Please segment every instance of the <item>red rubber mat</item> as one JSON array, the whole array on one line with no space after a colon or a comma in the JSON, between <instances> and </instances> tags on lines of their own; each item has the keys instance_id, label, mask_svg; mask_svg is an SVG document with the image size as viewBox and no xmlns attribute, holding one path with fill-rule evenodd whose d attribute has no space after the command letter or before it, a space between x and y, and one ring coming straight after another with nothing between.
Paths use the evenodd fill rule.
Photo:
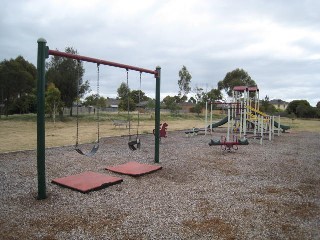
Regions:
<instances>
[{"instance_id":1,"label":"red rubber mat","mask_svg":"<svg viewBox=\"0 0 320 240\"><path fill-rule=\"evenodd\" d=\"M155 165L143 164L136 162L129 162L121 165L111 166L107 166L106 169L111 171L114 172L127 175L134 176L139 176L154 172L163 168L160 166Z\"/></svg>"},{"instance_id":2,"label":"red rubber mat","mask_svg":"<svg viewBox=\"0 0 320 240\"><path fill-rule=\"evenodd\" d=\"M75 190L85 193L92 191L101 189L115 184L120 183L124 180L123 179L116 177L109 176L104 174L97 173L88 171L80 174L68 176L67 177L57 178L52 180L52 183Z\"/></svg>"}]
</instances>

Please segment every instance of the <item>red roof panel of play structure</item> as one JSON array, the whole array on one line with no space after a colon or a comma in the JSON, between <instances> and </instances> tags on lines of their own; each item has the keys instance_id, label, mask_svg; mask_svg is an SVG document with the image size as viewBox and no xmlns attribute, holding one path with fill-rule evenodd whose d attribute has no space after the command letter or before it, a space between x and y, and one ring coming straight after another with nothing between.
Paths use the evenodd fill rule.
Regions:
<instances>
[{"instance_id":1,"label":"red roof panel of play structure","mask_svg":"<svg viewBox=\"0 0 320 240\"><path fill-rule=\"evenodd\" d=\"M233 91L238 91L242 92L246 91L247 88L249 92L257 91L259 90L257 86L250 87L244 86L235 86L233 89Z\"/></svg>"},{"instance_id":2,"label":"red roof panel of play structure","mask_svg":"<svg viewBox=\"0 0 320 240\"><path fill-rule=\"evenodd\" d=\"M119 183L123 181L121 178L109 176L104 174L97 173L88 171L80 174L59 178L53 179L52 182L61 186L65 187L85 193L95 190L101 189L105 187Z\"/></svg>"},{"instance_id":3,"label":"red roof panel of play structure","mask_svg":"<svg viewBox=\"0 0 320 240\"><path fill-rule=\"evenodd\" d=\"M158 170L162 169L162 167L157 165L142 164L137 162L129 162L121 165L111 166L107 166L106 169L117 173L133 176L139 176L157 171Z\"/></svg>"}]
</instances>

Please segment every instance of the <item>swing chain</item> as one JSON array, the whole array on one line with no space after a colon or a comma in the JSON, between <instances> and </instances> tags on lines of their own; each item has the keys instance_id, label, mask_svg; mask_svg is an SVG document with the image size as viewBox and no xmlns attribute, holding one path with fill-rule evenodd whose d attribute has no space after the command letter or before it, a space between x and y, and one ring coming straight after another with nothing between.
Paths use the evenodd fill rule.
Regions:
<instances>
[{"instance_id":1,"label":"swing chain","mask_svg":"<svg viewBox=\"0 0 320 240\"><path fill-rule=\"evenodd\" d=\"M128 69L126 69L127 73L127 101L128 113L129 131L129 140L128 145L131 150L135 150L140 149L141 141L140 143L139 134L139 129L140 121L139 108L138 111L138 121L137 128L136 139L132 141L131 140L131 127L130 110L130 102L129 97L130 93L129 86L128 73ZM139 105L141 101L141 75L142 73L140 71L140 87L138 95Z\"/></svg>"},{"instance_id":2,"label":"swing chain","mask_svg":"<svg viewBox=\"0 0 320 240\"><path fill-rule=\"evenodd\" d=\"M79 142L79 103L80 81L80 66L81 64L80 60L77 60L77 98L76 105L77 103L76 112L77 116L76 121L76 147L78 146Z\"/></svg>"},{"instance_id":3,"label":"swing chain","mask_svg":"<svg viewBox=\"0 0 320 240\"><path fill-rule=\"evenodd\" d=\"M131 126L130 111L130 101L129 97L130 93L129 86L128 74L129 70L127 69L126 69L126 73L127 79L126 77L127 85L127 114L129 129L129 142L131 139Z\"/></svg>"},{"instance_id":4,"label":"swing chain","mask_svg":"<svg viewBox=\"0 0 320 240\"><path fill-rule=\"evenodd\" d=\"M99 85L100 79L100 72L99 68L100 64L98 62L97 64L97 134L98 140L97 138L97 143L99 143L100 135L100 102L99 87L100 83Z\"/></svg>"},{"instance_id":5,"label":"swing chain","mask_svg":"<svg viewBox=\"0 0 320 240\"><path fill-rule=\"evenodd\" d=\"M139 85L139 89L138 100L139 106L141 109L141 78L142 72L140 72ZM139 134L140 118L140 112L138 108L138 119L137 134L137 138Z\"/></svg>"}]
</instances>

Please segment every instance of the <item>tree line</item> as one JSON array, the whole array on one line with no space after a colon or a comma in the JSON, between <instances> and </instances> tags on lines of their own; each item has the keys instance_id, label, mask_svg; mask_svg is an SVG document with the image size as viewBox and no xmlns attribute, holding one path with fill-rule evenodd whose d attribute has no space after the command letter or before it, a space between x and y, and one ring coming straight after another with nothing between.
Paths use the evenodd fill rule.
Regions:
<instances>
[{"instance_id":1,"label":"tree line","mask_svg":"<svg viewBox=\"0 0 320 240\"><path fill-rule=\"evenodd\" d=\"M83 76L85 72L82 62L67 58L52 56L46 64L46 86L45 99L46 113L53 117L57 114L62 116L65 108L70 109L69 116L73 115L73 106L76 106L78 101L80 105L98 107L107 107L108 99L95 93L85 97L91 90L89 80L83 81ZM13 114L36 113L37 98L36 93L36 85L37 71L35 66L31 63L25 60L22 56L18 56L16 59L4 60L0 62L0 104L1 110L0 114L9 115ZM150 108L154 107L154 99L149 98L142 90L132 90L127 87L125 83L121 83L118 89L118 95L117 99L120 101L119 110L135 110L137 106L140 102L147 101ZM65 53L78 54L77 50L70 47L65 48Z\"/></svg>"},{"instance_id":2,"label":"tree line","mask_svg":"<svg viewBox=\"0 0 320 240\"><path fill-rule=\"evenodd\" d=\"M77 100L82 104L86 106L95 106L106 107L108 99L96 94L92 94L83 99L83 97L91 91L89 81L84 81L83 77L85 70L82 63L75 60L56 56L52 56L46 64L46 113L54 117L57 113L62 117L64 108L70 109L69 115L72 115L72 108ZM36 84L37 72L36 67L19 55L16 59L4 60L0 62L0 113L7 116L13 114L36 113L37 103L36 98ZM199 114L204 107L206 102L215 102L223 99L222 91L225 91L231 97L233 87L241 85L248 86L256 86L256 83L245 70L239 68L227 73L223 80L219 81L216 88L208 89L205 90L198 86L191 88L191 81L192 77L186 66L183 66L178 74L178 80L179 92L173 96L166 96L161 103L161 108L166 108L175 113L181 108L180 104L186 102L193 103L194 107L190 110ZM119 110L128 111L132 111L143 102L150 108L154 108L156 100L149 98L141 89L137 90L131 89L123 81L117 90L119 105ZM318 102L316 107L310 106L309 102L305 100L295 100L290 102L285 112L289 117L320 118L320 102ZM271 114L277 111L266 96L261 105L261 110ZM79 54L76 50L71 47L66 47L65 52L73 54Z\"/></svg>"},{"instance_id":3,"label":"tree line","mask_svg":"<svg viewBox=\"0 0 320 240\"><path fill-rule=\"evenodd\" d=\"M232 91L234 86L244 85L245 86L256 86L255 81L251 78L247 72L242 69L236 69L232 71L227 73L224 79L218 82L217 88L208 89L204 90L202 87L196 86L192 89L190 85L192 77L186 66L183 66L179 73L179 77L178 81L179 91L178 95L172 96L166 96L163 100L163 104L169 109L173 112L177 112L181 107L178 105L184 102L194 103L194 106L191 110L192 112L200 114L202 110L205 106L207 102L212 103L214 108L216 106L216 102L223 99L222 91L224 91L229 95L227 96L232 96ZM192 96L188 99L187 95L191 92Z\"/></svg>"}]
</instances>

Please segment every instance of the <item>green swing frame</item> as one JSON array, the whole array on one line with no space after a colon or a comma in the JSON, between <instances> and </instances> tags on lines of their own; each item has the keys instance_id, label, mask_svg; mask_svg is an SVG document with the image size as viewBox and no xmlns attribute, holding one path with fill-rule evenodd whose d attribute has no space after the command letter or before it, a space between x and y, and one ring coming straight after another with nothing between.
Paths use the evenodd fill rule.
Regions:
<instances>
[{"instance_id":1,"label":"green swing frame","mask_svg":"<svg viewBox=\"0 0 320 240\"><path fill-rule=\"evenodd\" d=\"M161 69L158 65L155 70L151 70L128 65L118 63L94 58L77 55L61 52L54 50L50 50L47 45L47 41L43 38L39 38L37 42L38 43L37 54L37 164L38 186L38 199L44 199L47 197L46 192L45 162L45 87L46 83L45 78L45 61L50 55L69 58L89 62L121 68L126 69L153 74L156 80L156 92L155 121L155 143L154 162L159 164L159 152L160 148L159 139L157 136L159 136L160 115L160 91Z\"/></svg>"}]
</instances>

